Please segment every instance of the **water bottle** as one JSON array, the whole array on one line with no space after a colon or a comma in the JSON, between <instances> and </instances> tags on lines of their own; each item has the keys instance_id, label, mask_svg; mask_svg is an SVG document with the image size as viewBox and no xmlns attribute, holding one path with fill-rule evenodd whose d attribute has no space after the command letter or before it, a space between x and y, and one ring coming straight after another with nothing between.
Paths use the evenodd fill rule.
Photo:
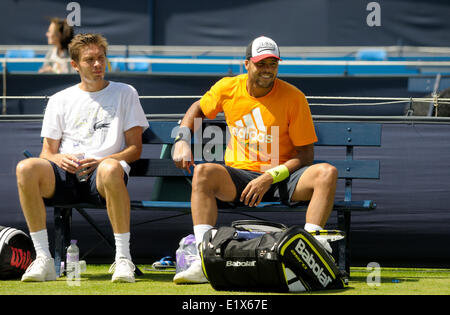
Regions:
<instances>
[{"instance_id":1,"label":"water bottle","mask_svg":"<svg viewBox=\"0 0 450 315\"><path fill-rule=\"evenodd\" d=\"M71 245L67 248L66 265L66 271L67 279L70 280L74 279L78 279L80 278L80 274L79 253L79 249L77 245L77 240L71 240Z\"/></svg>"},{"instance_id":2,"label":"water bottle","mask_svg":"<svg viewBox=\"0 0 450 315\"><path fill-rule=\"evenodd\" d=\"M73 143L73 151L72 153L77 159L81 160L85 158L85 153L83 152L79 143L75 143L74 145ZM83 168L76 172L76 176L78 181L81 182L86 182L89 176L88 175L88 174L81 175L81 171L82 172L86 170L86 168Z\"/></svg>"}]
</instances>

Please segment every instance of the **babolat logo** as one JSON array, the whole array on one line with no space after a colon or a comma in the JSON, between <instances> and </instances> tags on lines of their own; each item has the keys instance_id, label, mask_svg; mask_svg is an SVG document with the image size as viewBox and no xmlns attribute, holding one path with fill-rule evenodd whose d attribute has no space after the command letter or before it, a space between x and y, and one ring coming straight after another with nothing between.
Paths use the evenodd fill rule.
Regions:
<instances>
[{"instance_id":1,"label":"babolat logo","mask_svg":"<svg viewBox=\"0 0 450 315\"><path fill-rule=\"evenodd\" d=\"M255 267L256 265L256 261L226 261L226 267Z\"/></svg>"},{"instance_id":2,"label":"babolat logo","mask_svg":"<svg viewBox=\"0 0 450 315\"><path fill-rule=\"evenodd\" d=\"M317 263L315 258L313 254L306 248L306 244L302 241L300 238L295 248L295 251L300 255L304 262L310 269L321 284L325 288L332 280L325 272L323 267L318 263Z\"/></svg>"}]
</instances>

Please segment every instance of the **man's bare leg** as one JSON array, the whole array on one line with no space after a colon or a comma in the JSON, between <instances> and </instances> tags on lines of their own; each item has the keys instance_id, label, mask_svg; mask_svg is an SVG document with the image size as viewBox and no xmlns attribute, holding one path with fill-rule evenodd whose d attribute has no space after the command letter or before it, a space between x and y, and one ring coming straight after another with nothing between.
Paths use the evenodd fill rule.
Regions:
<instances>
[{"instance_id":1,"label":"man's bare leg","mask_svg":"<svg viewBox=\"0 0 450 315\"><path fill-rule=\"evenodd\" d=\"M303 173L298 182L292 198L293 201L297 201L310 200L306 215L306 221L304 229L311 232L312 231L321 230L324 228L333 208L335 194L338 174L337 169L333 166L326 163L316 164L311 166ZM328 243L327 239L322 236L316 236L316 238L324 247L328 252L332 253L332 248Z\"/></svg>"},{"instance_id":2,"label":"man's bare leg","mask_svg":"<svg viewBox=\"0 0 450 315\"><path fill-rule=\"evenodd\" d=\"M231 177L225 167L218 164L206 163L197 165L193 176L191 201L193 225L204 224L215 225L217 218L217 207L216 198L226 201L231 201L235 199L236 193L236 189Z\"/></svg>"},{"instance_id":3,"label":"man's bare leg","mask_svg":"<svg viewBox=\"0 0 450 315\"><path fill-rule=\"evenodd\" d=\"M118 160L112 159L106 159L99 164L97 172L97 180L96 178L97 189L102 197L106 200L107 211L114 233L126 233L130 232L130 199L128 190L123 179L124 175L124 171Z\"/></svg>"},{"instance_id":4,"label":"man's bare leg","mask_svg":"<svg viewBox=\"0 0 450 315\"><path fill-rule=\"evenodd\" d=\"M55 178L53 169L49 161L39 158L30 158L20 161L16 168L16 173L18 190L20 203L30 232L36 232L46 228L46 209L42 198L49 198L54 194L55 188Z\"/></svg>"},{"instance_id":5,"label":"man's bare leg","mask_svg":"<svg viewBox=\"0 0 450 315\"><path fill-rule=\"evenodd\" d=\"M197 247L200 243L204 234L216 224L218 213L216 198L225 201L234 201L236 194L236 189L231 177L225 167L221 165L210 163L196 165L192 183L191 206L192 216ZM198 259L186 270L175 275L173 281L178 284L181 283L204 283L208 281L203 274L202 267L200 259Z\"/></svg>"},{"instance_id":6,"label":"man's bare leg","mask_svg":"<svg viewBox=\"0 0 450 315\"><path fill-rule=\"evenodd\" d=\"M311 165L301 176L298 182L292 198L293 201L297 201L310 200L306 215L306 223L317 225L317 226L324 227L330 215L333 208L335 194L337 181L337 170L334 166L324 163Z\"/></svg>"},{"instance_id":7,"label":"man's bare leg","mask_svg":"<svg viewBox=\"0 0 450 315\"><path fill-rule=\"evenodd\" d=\"M99 164L96 179L97 189L102 197L106 199L106 206L108 215L114 234L116 242L116 260L120 257L124 257L131 260L131 256L129 248L130 230L130 199L128 190L123 179L124 175L124 171L118 160L112 159L106 159Z\"/></svg>"},{"instance_id":8,"label":"man's bare leg","mask_svg":"<svg viewBox=\"0 0 450 315\"><path fill-rule=\"evenodd\" d=\"M97 188L100 194L106 201L107 212L114 234L116 250L114 269L114 273L112 277L112 282L135 282L134 273L134 265L132 261L130 250L130 199L128 190L123 179L124 175L124 171L119 161L112 159L106 159L100 163L98 167L96 180Z\"/></svg>"},{"instance_id":9,"label":"man's bare leg","mask_svg":"<svg viewBox=\"0 0 450 315\"><path fill-rule=\"evenodd\" d=\"M49 198L53 196L55 189L55 178L52 165L47 160L39 158L29 158L18 163L16 170L17 183L20 203L29 229L31 238L36 252L36 259L27 269L22 277L21 281L49 281L56 280L56 274L53 260L49 250L48 236L46 228L46 209L42 198Z\"/></svg>"}]
</instances>

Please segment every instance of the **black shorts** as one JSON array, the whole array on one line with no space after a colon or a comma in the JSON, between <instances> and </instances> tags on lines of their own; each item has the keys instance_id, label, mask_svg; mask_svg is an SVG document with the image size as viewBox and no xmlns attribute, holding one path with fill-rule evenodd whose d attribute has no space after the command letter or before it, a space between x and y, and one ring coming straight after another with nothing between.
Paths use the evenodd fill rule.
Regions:
<instances>
[{"instance_id":1,"label":"black shorts","mask_svg":"<svg viewBox=\"0 0 450 315\"><path fill-rule=\"evenodd\" d=\"M262 202L280 201L289 206L294 206L309 201L301 202L290 201L299 179L304 172L309 166L305 166L290 174L289 177L282 181L272 185L270 189L266 193L262 199ZM232 203L236 206L243 206L244 204L240 201L240 197L247 184L252 180L260 176L262 173L246 170L233 168L225 165L225 167L230 175L235 185L237 192L236 199Z\"/></svg>"},{"instance_id":2,"label":"black shorts","mask_svg":"<svg viewBox=\"0 0 450 315\"><path fill-rule=\"evenodd\" d=\"M91 203L100 206L106 206L106 201L99 193L96 186L96 181L97 169L95 169L93 173L89 177L86 182L78 182L76 175L68 172L59 167L53 162L49 161L53 168L55 176L55 192L53 198L44 198L44 203L46 206L63 205L78 203ZM127 185L128 177L126 172L124 175L124 181Z\"/></svg>"}]
</instances>

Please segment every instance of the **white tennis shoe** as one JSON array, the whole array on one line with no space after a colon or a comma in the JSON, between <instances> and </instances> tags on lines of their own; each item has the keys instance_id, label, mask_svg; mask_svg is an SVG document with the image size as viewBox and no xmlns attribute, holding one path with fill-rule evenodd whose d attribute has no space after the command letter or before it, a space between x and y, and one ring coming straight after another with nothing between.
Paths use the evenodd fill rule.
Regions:
<instances>
[{"instance_id":1,"label":"white tennis shoe","mask_svg":"<svg viewBox=\"0 0 450 315\"><path fill-rule=\"evenodd\" d=\"M54 259L50 257L38 256L28 267L21 279L22 282L36 282L53 281L57 280L54 262Z\"/></svg>"},{"instance_id":2,"label":"white tennis shoe","mask_svg":"<svg viewBox=\"0 0 450 315\"><path fill-rule=\"evenodd\" d=\"M196 260L195 260L188 269L176 274L173 279L173 282L177 284L195 284L208 283L208 281L205 276L203 272L202 265L200 258Z\"/></svg>"},{"instance_id":3,"label":"white tennis shoe","mask_svg":"<svg viewBox=\"0 0 450 315\"><path fill-rule=\"evenodd\" d=\"M134 283L135 281L134 270L135 272L135 266L129 259L122 257L116 260L111 266L109 270L110 273L114 272L111 281L114 283L124 282L129 283Z\"/></svg>"}]
</instances>

